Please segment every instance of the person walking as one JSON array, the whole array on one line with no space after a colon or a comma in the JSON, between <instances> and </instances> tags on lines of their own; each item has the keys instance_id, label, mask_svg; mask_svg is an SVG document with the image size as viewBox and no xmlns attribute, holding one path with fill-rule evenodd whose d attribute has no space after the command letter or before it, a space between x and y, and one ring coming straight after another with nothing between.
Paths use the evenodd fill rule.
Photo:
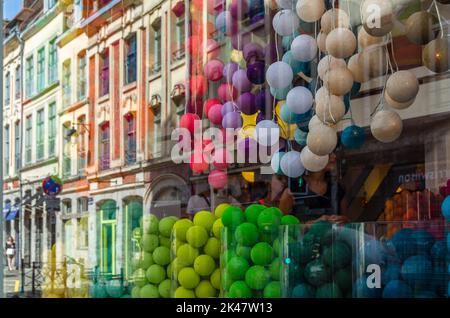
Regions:
<instances>
[{"instance_id":1,"label":"person walking","mask_svg":"<svg viewBox=\"0 0 450 318\"><path fill-rule=\"evenodd\" d=\"M5 247L5 252L7 259L8 269L9 271L13 271L14 269L14 259L16 252L16 246L14 240L11 236L9 236L6 242Z\"/></svg>"}]
</instances>

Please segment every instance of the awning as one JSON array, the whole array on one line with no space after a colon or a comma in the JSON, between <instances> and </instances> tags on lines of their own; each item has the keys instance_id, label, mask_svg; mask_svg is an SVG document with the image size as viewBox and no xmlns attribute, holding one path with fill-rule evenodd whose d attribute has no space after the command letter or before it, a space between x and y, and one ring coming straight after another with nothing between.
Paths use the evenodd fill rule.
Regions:
<instances>
[{"instance_id":1,"label":"awning","mask_svg":"<svg viewBox=\"0 0 450 318\"><path fill-rule=\"evenodd\" d=\"M8 200L8 202L4 203L3 213L4 215L4 219L5 217L5 220L10 212L11 208L11 204Z\"/></svg>"},{"instance_id":2,"label":"awning","mask_svg":"<svg viewBox=\"0 0 450 318\"><path fill-rule=\"evenodd\" d=\"M8 214L6 215L5 219L6 221L10 221L16 218L19 213L20 207L20 205L14 205L10 210Z\"/></svg>"}]
</instances>

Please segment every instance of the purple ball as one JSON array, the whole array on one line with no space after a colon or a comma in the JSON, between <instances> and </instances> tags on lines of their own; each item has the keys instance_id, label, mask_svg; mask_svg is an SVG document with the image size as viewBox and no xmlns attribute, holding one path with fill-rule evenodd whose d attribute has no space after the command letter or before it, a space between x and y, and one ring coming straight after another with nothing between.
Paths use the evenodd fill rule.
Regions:
<instances>
[{"instance_id":1,"label":"purple ball","mask_svg":"<svg viewBox=\"0 0 450 318\"><path fill-rule=\"evenodd\" d=\"M233 62L229 62L231 63L228 63L224 66L223 73L225 79L227 83L231 83L234 73L239 70L239 65Z\"/></svg>"},{"instance_id":2,"label":"purple ball","mask_svg":"<svg viewBox=\"0 0 450 318\"><path fill-rule=\"evenodd\" d=\"M246 16L248 13L248 9L249 9L247 0L232 0L230 7L230 12L234 19L243 20Z\"/></svg>"},{"instance_id":3,"label":"purple ball","mask_svg":"<svg viewBox=\"0 0 450 318\"><path fill-rule=\"evenodd\" d=\"M268 43L264 49L265 60L268 61L270 61L270 65L278 60L277 49L276 45L273 43Z\"/></svg>"},{"instance_id":4,"label":"purple ball","mask_svg":"<svg viewBox=\"0 0 450 318\"><path fill-rule=\"evenodd\" d=\"M263 84L265 81L265 63L261 61L257 61L253 63L248 65L247 70L247 77L250 81L251 82L258 85L259 84Z\"/></svg>"},{"instance_id":5,"label":"purple ball","mask_svg":"<svg viewBox=\"0 0 450 318\"><path fill-rule=\"evenodd\" d=\"M271 95L268 91L264 90L261 90L255 97L255 103L258 109L265 111L267 101L273 101L273 99Z\"/></svg>"},{"instance_id":6,"label":"purple ball","mask_svg":"<svg viewBox=\"0 0 450 318\"><path fill-rule=\"evenodd\" d=\"M236 103L241 111L245 114L247 115L251 115L257 113L257 109L255 101L255 95L249 92L248 92L241 94L238 98Z\"/></svg>"},{"instance_id":7,"label":"purple ball","mask_svg":"<svg viewBox=\"0 0 450 318\"><path fill-rule=\"evenodd\" d=\"M265 115L261 112L260 112L257 117L256 120L257 125L259 122L260 122L265 119L264 116Z\"/></svg>"},{"instance_id":8,"label":"purple ball","mask_svg":"<svg viewBox=\"0 0 450 318\"><path fill-rule=\"evenodd\" d=\"M223 104L221 111L222 116L224 116L228 113L233 112L237 110L238 110L238 105L237 107L236 103L229 101L231 102L225 102L227 103Z\"/></svg>"},{"instance_id":9,"label":"purple ball","mask_svg":"<svg viewBox=\"0 0 450 318\"><path fill-rule=\"evenodd\" d=\"M237 129L241 127L243 122L240 113L236 112L230 112L225 115L222 120L222 127L228 129Z\"/></svg>"},{"instance_id":10,"label":"purple ball","mask_svg":"<svg viewBox=\"0 0 450 318\"><path fill-rule=\"evenodd\" d=\"M249 92L252 88L252 84L247 77L247 71L242 69L235 72L232 79L233 86L237 89L238 92Z\"/></svg>"},{"instance_id":11,"label":"purple ball","mask_svg":"<svg viewBox=\"0 0 450 318\"><path fill-rule=\"evenodd\" d=\"M240 51L243 50L244 46L250 43L251 41L251 37L250 33L244 34L240 34L236 33L238 34L233 34L231 37L231 43L233 48Z\"/></svg>"},{"instance_id":12,"label":"purple ball","mask_svg":"<svg viewBox=\"0 0 450 318\"><path fill-rule=\"evenodd\" d=\"M258 44L253 42L245 45L243 49L243 56L247 63L251 62L253 60L264 60L264 51L262 47Z\"/></svg>"},{"instance_id":13,"label":"purple ball","mask_svg":"<svg viewBox=\"0 0 450 318\"><path fill-rule=\"evenodd\" d=\"M239 159L239 156L245 155L245 160L248 162L251 154L253 158L257 158L258 156L257 152L258 150L258 144L256 140L252 138L244 138L246 139L242 139L238 140L237 147L238 157Z\"/></svg>"}]
</instances>

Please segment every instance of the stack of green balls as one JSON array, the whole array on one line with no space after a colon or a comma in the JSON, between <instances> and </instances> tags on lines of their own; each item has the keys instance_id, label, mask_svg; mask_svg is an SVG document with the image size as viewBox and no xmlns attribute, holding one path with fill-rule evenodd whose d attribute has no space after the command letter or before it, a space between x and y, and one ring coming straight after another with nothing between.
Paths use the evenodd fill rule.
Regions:
<instances>
[{"instance_id":1,"label":"stack of green balls","mask_svg":"<svg viewBox=\"0 0 450 318\"><path fill-rule=\"evenodd\" d=\"M141 251L132 261L134 272L132 278L134 286L131 292L132 298L169 298L171 295L171 280L168 271L171 262L170 253L171 242L170 238L172 229L179 218L173 216L165 217L160 220L154 215L145 215L142 219L140 228L135 229L136 235L140 231L141 233L139 243Z\"/></svg>"},{"instance_id":2,"label":"stack of green balls","mask_svg":"<svg viewBox=\"0 0 450 318\"><path fill-rule=\"evenodd\" d=\"M223 212L230 205L226 204L221 204L215 209L214 213L207 211L200 211L195 214L193 221L186 219L180 219L174 224L171 250L173 257L170 266L171 274L171 278L174 285L174 292L173 296L176 298L209 298L218 297L220 291L220 287L221 278L219 264L221 245L221 230L223 226L220 218Z\"/></svg>"},{"instance_id":3,"label":"stack of green balls","mask_svg":"<svg viewBox=\"0 0 450 318\"><path fill-rule=\"evenodd\" d=\"M234 298L281 298L282 290L280 280L282 267L280 257L280 246L278 237L279 233L279 226L283 224L299 224L298 219L293 216L284 216L278 208L270 208L257 204L252 204L243 211L238 207L230 206L223 212L222 221L225 228L223 241L226 248L221 260L222 274L222 285L225 297Z\"/></svg>"}]
</instances>

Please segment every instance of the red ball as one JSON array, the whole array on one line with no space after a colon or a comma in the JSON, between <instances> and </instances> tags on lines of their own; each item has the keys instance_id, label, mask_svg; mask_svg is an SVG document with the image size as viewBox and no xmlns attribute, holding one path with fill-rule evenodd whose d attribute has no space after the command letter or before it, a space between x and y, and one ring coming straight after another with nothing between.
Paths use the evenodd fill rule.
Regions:
<instances>
[{"instance_id":1,"label":"red ball","mask_svg":"<svg viewBox=\"0 0 450 318\"><path fill-rule=\"evenodd\" d=\"M220 99L224 102L235 100L236 100L238 96L238 92L234 87L233 85L225 83L222 83L218 89L218 94Z\"/></svg>"},{"instance_id":2,"label":"red ball","mask_svg":"<svg viewBox=\"0 0 450 318\"><path fill-rule=\"evenodd\" d=\"M202 41L200 36L194 35L193 35L188 38L187 43L188 50L191 55L198 55L201 50L202 44L201 46Z\"/></svg>"},{"instance_id":3,"label":"red ball","mask_svg":"<svg viewBox=\"0 0 450 318\"><path fill-rule=\"evenodd\" d=\"M194 133L194 125L196 120L200 121L200 119L198 115L190 113L185 113L187 114L182 115L180 119L180 128L184 128L188 130L193 136ZM200 122L200 126L201 128L201 124Z\"/></svg>"},{"instance_id":4,"label":"red ball","mask_svg":"<svg viewBox=\"0 0 450 318\"><path fill-rule=\"evenodd\" d=\"M190 160L190 167L192 171L198 173L202 173L208 169L209 168L209 164L206 161L203 156L203 153L198 153L200 154L192 154Z\"/></svg>"},{"instance_id":5,"label":"red ball","mask_svg":"<svg viewBox=\"0 0 450 318\"><path fill-rule=\"evenodd\" d=\"M217 99L214 98L206 100L203 107L203 111L205 116L208 116L208 113L212 106L219 104L221 104L221 102Z\"/></svg>"},{"instance_id":6,"label":"red ball","mask_svg":"<svg viewBox=\"0 0 450 318\"><path fill-rule=\"evenodd\" d=\"M222 111L222 106L221 104L217 104L213 106L212 106L208 113L208 118L212 124L217 125L221 125L222 121L222 116L221 109Z\"/></svg>"},{"instance_id":7,"label":"red ball","mask_svg":"<svg viewBox=\"0 0 450 318\"><path fill-rule=\"evenodd\" d=\"M200 97L206 94L207 89L207 85L205 77L202 75L195 75L193 76L192 76L189 82L190 84L190 88L193 99L194 98Z\"/></svg>"},{"instance_id":8,"label":"red ball","mask_svg":"<svg viewBox=\"0 0 450 318\"><path fill-rule=\"evenodd\" d=\"M227 173L219 170L215 170L211 172L210 173L208 177L208 182L213 188L218 189L224 188L227 184L228 182L228 178Z\"/></svg>"}]
</instances>

